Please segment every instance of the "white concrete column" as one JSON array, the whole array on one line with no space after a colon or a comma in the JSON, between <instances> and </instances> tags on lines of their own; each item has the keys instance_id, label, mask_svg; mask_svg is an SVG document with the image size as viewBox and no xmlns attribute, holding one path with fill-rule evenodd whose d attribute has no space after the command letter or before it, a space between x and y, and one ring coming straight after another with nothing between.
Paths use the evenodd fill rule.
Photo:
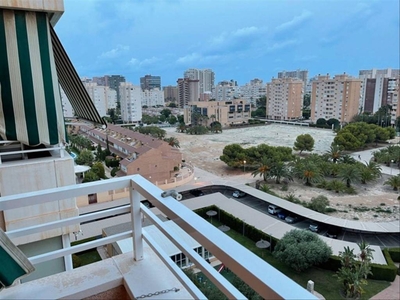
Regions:
<instances>
[{"instance_id":1,"label":"white concrete column","mask_svg":"<svg viewBox=\"0 0 400 300\"><path fill-rule=\"evenodd\" d=\"M142 223L140 207L140 193L131 187L130 192L131 217L133 236L132 234L133 244L133 253L135 262L143 259L143 250L142 227Z\"/></svg>"},{"instance_id":2,"label":"white concrete column","mask_svg":"<svg viewBox=\"0 0 400 300\"><path fill-rule=\"evenodd\" d=\"M68 271L73 269L72 255L66 255L68 256L64 256L64 258L65 270ZM64 234L60 237L62 237L62 240L63 248L69 248L70 246L70 235L68 234Z\"/></svg>"}]
</instances>

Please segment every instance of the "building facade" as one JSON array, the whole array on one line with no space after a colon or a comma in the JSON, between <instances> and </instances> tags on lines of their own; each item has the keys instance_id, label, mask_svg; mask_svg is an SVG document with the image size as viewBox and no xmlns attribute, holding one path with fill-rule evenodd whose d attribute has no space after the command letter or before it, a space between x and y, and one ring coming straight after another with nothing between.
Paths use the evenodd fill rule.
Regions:
<instances>
[{"instance_id":1,"label":"building facade","mask_svg":"<svg viewBox=\"0 0 400 300\"><path fill-rule=\"evenodd\" d=\"M248 123L248 121L251 117L251 105L246 103L245 99L236 99L229 101L201 101L191 102L184 110L184 120L185 124L193 124L193 114L199 114L203 116L201 125L209 126L212 122L216 121L220 123L222 127L228 127L233 125L237 125L245 123Z\"/></svg>"},{"instance_id":2,"label":"building facade","mask_svg":"<svg viewBox=\"0 0 400 300\"><path fill-rule=\"evenodd\" d=\"M142 118L142 91L140 87L128 82L121 82L119 89L120 97L121 101L120 102L121 115L122 121L126 123L139 122Z\"/></svg>"},{"instance_id":3,"label":"building facade","mask_svg":"<svg viewBox=\"0 0 400 300\"><path fill-rule=\"evenodd\" d=\"M119 104L120 100L119 87L121 82L126 82L126 80L124 76L120 75L104 75L106 76L98 77L93 77L93 79L92 81L97 83L98 85L103 86L107 86L116 91L117 95L117 101Z\"/></svg>"},{"instance_id":4,"label":"building facade","mask_svg":"<svg viewBox=\"0 0 400 300\"><path fill-rule=\"evenodd\" d=\"M164 92L158 89L158 88L154 88L149 90L144 90L142 93L142 102L141 100L142 106L152 107L153 106L163 106L165 105L164 96Z\"/></svg>"},{"instance_id":5,"label":"building facade","mask_svg":"<svg viewBox=\"0 0 400 300\"><path fill-rule=\"evenodd\" d=\"M359 111L360 96L362 80L360 79L350 77L345 74L341 75L337 75L332 78L331 79L328 73L326 76L319 76L312 82L311 105L311 121L315 123L319 118L323 118L327 120L333 118L338 119L342 124L349 123L355 115L357 115Z\"/></svg>"},{"instance_id":6,"label":"building facade","mask_svg":"<svg viewBox=\"0 0 400 300\"><path fill-rule=\"evenodd\" d=\"M302 116L303 96L304 84L302 80L295 78L283 77L285 78L272 79L271 83L267 83L266 100L266 116L268 119L281 120L296 120L301 118Z\"/></svg>"},{"instance_id":7,"label":"building facade","mask_svg":"<svg viewBox=\"0 0 400 300\"><path fill-rule=\"evenodd\" d=\"M266 84L264 84L262 80L258 79L254 79L250 81L250 82L243 86L241 86L239 91L241 99L245 99L246 101L254 106L256 105L256 100L264 96L266 96Z\"/></svg>"},{"instance_id":8,"label":"building facade","mask_svg":"<svg viewBox=\"0 0 400 300\"><path fill-rule=\"evenodd\" d=\"M194 80L187 78L181 78L177 80L178 98L178 107L183 108L190 102L198 101L200 96L199 91L198 84L199 86L199 80Z\"/></svg>"},{"instance_id":9,"label":"building facade","mask_svg":"<svg viewBox=\"0 0 400 300\"><path fill-rule=\"evenodd\" d=\"M199 80L199 94L202 94L208 92L212 92L214 87L215 75L215 73L210 69L189 69L184 72L184 78L188 78L192 80Z\"/></svg>"},{"instance_id":10,"label":"building facade","mask_svg":"<svg viewBox=\"0 0 400 300\"><path fill-rule=\"evenodd\" d=\"M101 86L94 82L89 82L85 81L83 83L98 112L99 112L100 116L104 116L108 115L108 109L115 109L117 105L117 92L113 89L106 86Z\"/></svg>"},{"instance_id":11,"label":"building facade","mask_svg":"<svg viewBox=\"0 0 400 300\"><path fill-rule=\"evenodd\" d=\"M151 90L156 88L159 90L161 90L161 77L159 76L145 75L145 76L140 78L140 86L143 91L146 90Z\"/></svg>"},{"instance_id":12,"label":"building facade","mask_svg":"<svg viewBox=\"0 0 400 300\"><path fill-rule=\"evenodd\" d=\"M75 113L71 104L63 89L60 86L60 90L61 100L62 104L63 114L65 118L73 118Z\"/></svg>"},{"instance_id":13,"label":"building facade","mask_svg":"<svg viewBox=\"0 0 400 300\"><path fill-rule=\"evenodd\" d=\"M178 90L177 86L170 86L172 85L163 87L164 97L164 101L169 103L173 103L177 104L178 98Z\"/></svg>"},{"instance_id":14,"label":"building facade","mask_svg":"<svg viewBox=\"0 0 400 300\"><path fill-rule=\"evenodd\" d=\"M292 78L296 78L302 80L304 84L304 86L306 86L308 81L308 70L299 70L299 69L295 71L286 71L278 72L278 78L286 78L284 77Z\"/></svg>"},{"instance_id":15,"label":"building facade","mask_svg":"<svg viewBox=\"0 0 400 300\"><path fill-rule=\"evenodd\" d=\"M391 98L391 95L397 79L400 75L399 69L384 69L380 70L374 69L369 70L359 70L359 77L362 81L361 90L361 102L360 106L364 112L374 113L379 110L380 107L389 104L391 105L393 101Z\"/></svg>"}]
</instances>

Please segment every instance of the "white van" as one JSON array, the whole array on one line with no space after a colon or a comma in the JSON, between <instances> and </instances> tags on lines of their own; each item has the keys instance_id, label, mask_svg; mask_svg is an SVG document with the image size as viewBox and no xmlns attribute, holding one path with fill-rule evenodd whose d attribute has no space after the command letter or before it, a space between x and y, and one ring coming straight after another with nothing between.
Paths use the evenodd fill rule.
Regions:
<instances>
[{"instance_id":1,"label":"white van","mask_svg":"<svg viewBox=\"0 0 400 300\"><path fill-rule=\"evenodd\" d=\"M268 211L269 213L274 215L282 211L282 209L274 205L269 205L268 207Z\"/></svg>"}]
</instances>

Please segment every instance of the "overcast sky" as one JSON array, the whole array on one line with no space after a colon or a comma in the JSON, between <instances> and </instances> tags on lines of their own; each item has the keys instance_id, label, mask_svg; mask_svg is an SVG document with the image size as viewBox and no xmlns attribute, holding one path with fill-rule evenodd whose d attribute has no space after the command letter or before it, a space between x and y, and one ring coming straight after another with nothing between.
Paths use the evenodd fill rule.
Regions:
<instances>
[{"instance_id":1,"label":"overcast sky","mask_svg":"<svg viewBox=\"0 0 400 300\"><path fill-rule=\"evenodd\" d=\"M162 85L176 85L177 78L183 77L183 72L189 68L212 68L216 75L216 81L235 79L241 85L257 77L267 82L281 70L309 69L309 77L322 73L339 74L344 72L358 77L358 69L385 68L399 68L399 0L189 0L64 0L65 12L55 28L79 75L89 77L116 74L124 75L130 83L139 84L139 78L147 74L161 76Z\"/></svg>"}]
</instances>

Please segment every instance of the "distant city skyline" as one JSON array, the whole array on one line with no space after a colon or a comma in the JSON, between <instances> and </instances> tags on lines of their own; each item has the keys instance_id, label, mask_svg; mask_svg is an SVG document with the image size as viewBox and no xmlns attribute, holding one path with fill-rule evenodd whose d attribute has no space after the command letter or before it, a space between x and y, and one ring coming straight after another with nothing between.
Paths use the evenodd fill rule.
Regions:
<instances>
[{"instance_id":1,"label":"distant city skyline","mask_svg":"<svg viewBox=\"0 0 400 300\"><path fill-rule=\"evenodd\" d=\"M267 83L281 71L308 70L310 78L316 75L329 73L333 75L346 73L357 77L359 70L372 69L399 68L399 0L378 0L327 1L305 0L272 1L268 0L229 1L225 0L209 1L176 0L140 1L122 0L114 1L94 0L90 1L64 0L65 12L55 28L79 75L90 77L118 74L125 76L127 81L140 86L140 78L148 74L161 77L163 86L174 85L187 69L212 69L215 73L215 82L233 79L242 85L257 77Z\"/></svg>"}]
</instances>

